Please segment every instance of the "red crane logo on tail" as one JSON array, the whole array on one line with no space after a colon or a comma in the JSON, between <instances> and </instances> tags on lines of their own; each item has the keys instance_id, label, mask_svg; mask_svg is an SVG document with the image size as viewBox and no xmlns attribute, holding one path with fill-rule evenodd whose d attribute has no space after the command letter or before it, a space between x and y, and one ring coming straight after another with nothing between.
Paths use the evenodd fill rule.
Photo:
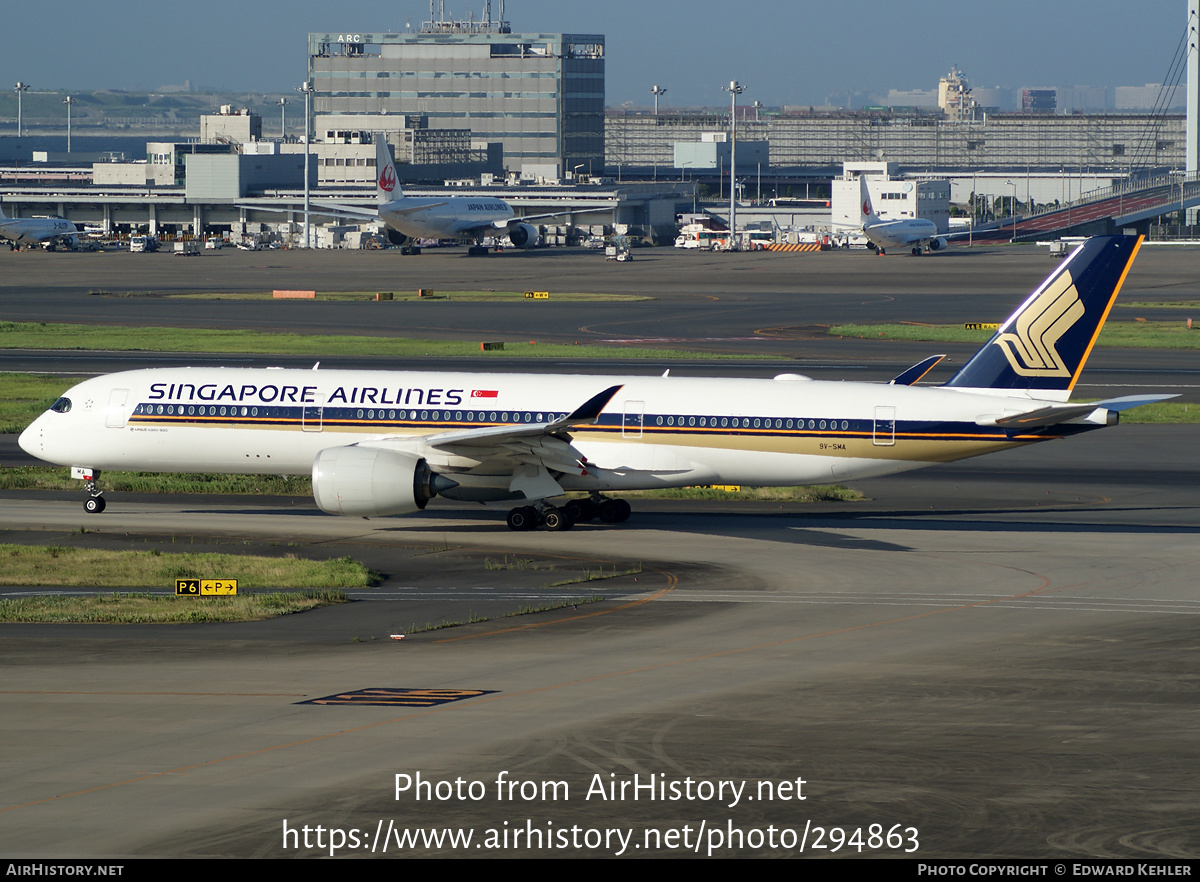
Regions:
<instances>
[{"instance_id":1,"label":"red crane logo on tail","mask_svg":"<svg viewBox=\"0 0 1200 882\"><path fill-rule=\"evenodd\" d=\"M396 185L396 174L394 169L390 163L384 167L379 176L378 182L379 188L385 192L391 193Z\"/></svg>"},{"instance_id":2,"label":"red crane logo on tail","mask_svg":"<svg viewBox=\"0 0 1200 882\"><path fill-rule=\"evenodd\" d=\"M872 208L869 199L863 201L862 208L862 213L865 215L870 215L872 212Z\"/></svg>"}]
</instances>

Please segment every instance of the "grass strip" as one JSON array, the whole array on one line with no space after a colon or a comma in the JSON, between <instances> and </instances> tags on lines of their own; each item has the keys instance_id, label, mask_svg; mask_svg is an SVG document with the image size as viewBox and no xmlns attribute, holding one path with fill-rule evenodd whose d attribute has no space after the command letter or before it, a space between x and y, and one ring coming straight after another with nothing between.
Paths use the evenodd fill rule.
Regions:
<instances>
[{"instance_id":1,"label":"grass strip","mask_svg":"<svg viewBox=\"0 0 1200 882\"><path fill-rule=\"evenodd\" d=\"M1116 307L1151 309L1194 309L1200 312L1200 300L1186 301L1124 301L1118 300Z\"/></svg>"},{"instance_id":2,"label":"grass strip","mask_svg":"<svg viewBox=\"0 0 1200 882\"><path fill-rule=\"evenodd\" d=\"M639 564L631 568L620 570L614 564L611 570L605 570L603 566L596 570L586 568L581 576L545 583L542 588L552 588L595 581L619 578L628 575L636 575L643 572L643 565Z\"/></svg>"},{"instance_id":3,"label":"grass strip","mask_svg":"<svg viewBox=\"0 0 1200 882\"><path fill-rule=\"evenodd\" d=\"M230 597L191 598L141 593L119 592L100 595L52 595L0 600L0 621L8 623L154 624L170 624L256 621L347 601L342 590L321 590L317 591L246 594Z\"/></svg>"},{"instance_id":4,"label":"grass strip","mask_svg":"<svg viewBox=\"0 0 1200 882\"><path fill-rule=\"evenodd\" d=\"M342 335L307 335L239 330L121 327L48 323L0 322L0 348L129 351L186 352L324 356L339 355L406 358L419 357L450 357L509 358L514 357L599 358L669 359L761 359L769 356L698 352L620 346L556 344L531 341L504 341L504 349L480 351L480 341L448 341Z\"/></svg>"},{"instance_id":5,"label":"grass strip","mask_svg":"<svg viewBox=\"0 0 1200 882\"><path fill-rule=\"evenodd\" d=\"M296 477L105 471L101 477L101 487L107 492L164 493L276 496L312 496L310 476ZM839 485L818 485L807 487L745 487L733 492L706 487L675 488L622 492L622 496L633 498L711 500L747 500L799 502L858 501L864 498L859 492ZM0 469L0 490L82 491L82 482L70 478L67 468L52 466L29 466Z\"/></svg>"},{"instance_id":6,"label":"grass strip","mask_svg":"<svg viewBox=\"0 0 1200 882\"><path fill-rule=\"evenodd\" d=\"M1115 347L1169 349L1200 349L1200 324L1195 331L1190 330L1181 322L1110 322L1106 324L1099 337L1098 345ZM989 340L994 332L990 330L969 330L960 325L939 325L912 323L899 324L835 325L827 332L833 336L931 342L963 342L981 345Z\"/></svg>"},{"instance_id":7,"label":"grass strip","mask_svg":"<svg viewBox=\"0 0 1200 882\"><path fill-rule=\"evenodd\" d=\"M174 590L175 579L238 579L239 590L288 589L344 589L369 587L379 582L379 576L360 563L348 557L326 560L308 560L290 555L275 557L209 553L166 553L153 549L149 551L117 551L57 545L48 546L0 544L0 584L13 586L79 588L160 588Z\"/></svg>"},{"instance_id":8,"label":"grass strip","mask_svg":"<svg viewBox=\"0 0 1200 882\"><path fill-rule=\"evenodd\" d=\"M522 301L534 298L525 298L525 292L505 291L436 291L422 295L415 291L393 291L389 302L406 301L462 301L471 302ZM113 294L105 292L106 296L127 297L147 296L174 299L218 300L274 300L273 292L194 292L159 294L151 292L129 292L121 294ZM548 298L537 298L537 303L545 300L563 302L641 301L654 299L646 295L611 293L550 292ZM316 292L314 299L320 301L376 301L378 292L353 291L349 292Z\"/></svg>"},{"instance_id":9,"label":"grass strip","mask_svg":"<svg viewBox=\"0 0 1200 882\"><path fill-rule=\"evenodd\" d=\"M175 474L167 473L106 471L101 475L101 487L107 492L213 494L232 495L287 496L311 496L311 478L307 476L286 477L274 476L202 474ZM0 469L0 490L82 491L82 482L69 478L69 471L61 467L47 466L30 466Z\"/></svg>"},{"instance_id":10,"label":"grass strip","mask_svg":"<svg viewBox=\"0 0 1200 882\"><path fill-rule=\"evenodd\" d=\"M15 434L21 431L56 400L75 381L55 376L18 373L2 373L0 377L0 434Z\"/></svg>"}]
</instances>

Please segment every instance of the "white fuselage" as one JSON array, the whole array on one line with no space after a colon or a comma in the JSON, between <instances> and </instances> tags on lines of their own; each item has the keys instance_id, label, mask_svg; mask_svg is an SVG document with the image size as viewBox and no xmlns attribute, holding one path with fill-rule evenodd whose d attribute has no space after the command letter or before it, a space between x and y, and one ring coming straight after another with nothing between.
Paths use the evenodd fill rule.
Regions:
<instances>
[{"instance_id":1,"label":"white fuselage","mask_svg":"<svg viewBox=\"0 0 1200 882\"><path fill-rule=\"evenodd\" d=\"M450 239L466 236L483 236L489 229L498 235L504 235L507 223L515 217L511 206L503 200L489 197L473 197L419 198L402 196L379 206L379 215L387 225L411 238ZM425 205L430 207L415 211Z\"/></svg>"},{"instance_id":2,"label":"white fuselage","mask_svg":"<svg viewBox=\"0 0 1200 882\"><path fill-rule=\"evenodd\" d=\"M25 245L61 242L72 245L77 241L77 229L73 223L65 219L57 217L7 218L0 219L0 237Z\"/></svg>"},{"instance_id":3,"label":"white fuselage","mask_svg":"<svg viewBox=\"0 0 1200 882\"><path fill-rule=\"evenodd\" d=\"M880 221L864 224L863 231L870 241L882 248L897 248L919 246L937 239L939 235L935 223L926 219L917 218L889 221Z\"/></svg>"},{"instance_id":4,"label":"white fuselage","mask_svg":"<svg viewBox=\"0 0 1200 882\"><path fill-rule=\"evenodd\" d=\"M1046 402L976 392L879 384L821 382L787 375L777 380L263 369L181 368L123 372L85 381L67 392L68 410L45 412L19 437L28 453L52 463L96 469L298 475L310 473L315 455L326 448L354 445L389 447L424 457L436 471L479 486L509 487L513 469L485 455L477 459L437 447L438 435L501 426L514 427L551 423L615 382L622 384L595 422L570 428L571 445L587 464L586 474L560 477L563 489L592 490L632 489L709 484L786 485L821 483L888 474L985 453L1057 435L1022 434L986 425L987 420L1030 411Z\"/></svg>"}]
</instances>

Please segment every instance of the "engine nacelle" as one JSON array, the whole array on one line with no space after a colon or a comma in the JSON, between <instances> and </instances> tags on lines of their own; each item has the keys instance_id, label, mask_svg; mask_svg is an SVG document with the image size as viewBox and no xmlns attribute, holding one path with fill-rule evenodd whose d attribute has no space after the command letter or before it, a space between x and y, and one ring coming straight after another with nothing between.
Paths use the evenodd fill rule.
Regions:
<instances>
[{"instance_id":1,"label":"engine nacelle","mask_svg":"<svg viewBox=\"0 0 1200 882\"><path fill-rule=\"evenodd\" d=\"M386 227L386 233L388 240L392 245L399 246L407 242L409 237L402 233L390 227Z\"/></svg>"},{"instance_id":2,"label":"engine nacelle","mask_svg":"<svg viewBox=\"0 0 1200 882\"><path fill-rule=\"evenodd\" d=\"M411 453L359 446L346 446L324 449L313 460L312 485L315 502L324 511L332 514L366 517L411 513L421 509L441 490L457 486L455 482L434 473L423 458Z\"/></svg>"},{"instance_id":3,"label":"engine nacelle","mask_svg":"<svg viewBox=\"0 0 1200 882\"><path fill-rule=\"evenodd\" d=\"M947 247L948 243L947 239L943 237L939 237L929 242L929 249L932 251L936 251L944 249Z\"/></svg>"},{"instance_id":4,"label":"engine nacelle","mask_svg":"<svg viewBox=\"0 0 1200 882\"><path fill-rule=\"evenodd\" d=\"M529 224L522 223L510 228L508 234L510 240L515 247L522 248L532 248L536 246L540 240L537 228Z\"/></svg>"}]
</instances>

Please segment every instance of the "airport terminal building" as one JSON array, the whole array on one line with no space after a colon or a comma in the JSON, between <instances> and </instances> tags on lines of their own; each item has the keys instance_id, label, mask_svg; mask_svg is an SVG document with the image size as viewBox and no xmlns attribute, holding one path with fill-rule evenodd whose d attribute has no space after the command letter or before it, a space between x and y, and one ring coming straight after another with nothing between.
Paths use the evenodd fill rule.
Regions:
<instances>
[{"instance_id":1,"label":"airport terminal building","mask_svg":"<svg viewBox=\"0 0 1200 882\"><path fill-rule=\"evenodd\" d=\"M600 174L604 167L604 101L605 97L604 36L567 34L513 34L504 22L429 22L417 33L381 34L357 33L315 33L309 35L309 76L313 86L313 131L400 131L407 116L420 115L431 129L470 129L475 141L502 143L504 166L527 177L557 179L571 171Z\"/></svg>"}]
</instances>

